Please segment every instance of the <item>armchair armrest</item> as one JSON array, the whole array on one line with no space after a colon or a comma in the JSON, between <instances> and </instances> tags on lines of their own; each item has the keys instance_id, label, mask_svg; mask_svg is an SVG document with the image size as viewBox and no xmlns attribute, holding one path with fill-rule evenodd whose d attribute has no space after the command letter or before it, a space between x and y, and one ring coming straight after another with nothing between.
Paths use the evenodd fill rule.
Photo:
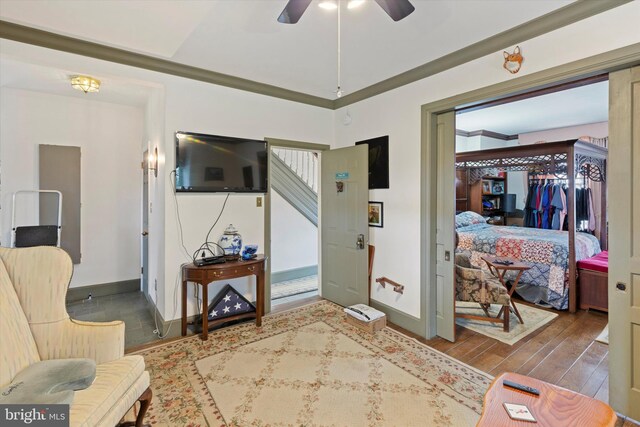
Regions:
<instances>
[{"instance_id":1,"label":"armchair armrest","mask_svg":"<svg viewBox=\"0 0 640 427\"><path fill-rule=\"evenodd\" d=\"M74 320L68 318L57 322L34 324L30 325L37 345L40 356L43 360L66 358L89 358L95 360L99 364L118 359L124 356L124 336L125 326L123 321L101 322L89 322Z\"/></svg>"}]
</instances>

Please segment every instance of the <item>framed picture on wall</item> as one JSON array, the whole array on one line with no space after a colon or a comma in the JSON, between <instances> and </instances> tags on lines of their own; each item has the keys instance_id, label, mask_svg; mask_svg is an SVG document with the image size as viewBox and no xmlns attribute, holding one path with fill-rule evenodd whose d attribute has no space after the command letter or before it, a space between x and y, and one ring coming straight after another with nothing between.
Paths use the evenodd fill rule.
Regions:
<instances>
[{"instance_id":1,"label":"framed picture on wall","mask_svg":"<svg viewBox=\"0 0 640 427\"><path fill-rule=\"evenodd\" d=\"M389 135L356 142L355 145L368 144L369 166L369 189L389 189Z\"/></svg>"},{"instance_id":2,"label":"framed picture on wall","mask_svg":"<svg viewBox=\"0 0 640 427\"><path fill-rule=\"evenodd\" d=\"M368 214L369 226L374 227L378 227L383 228L383 202L370 201L368 205Z\"/></svg>"}]
</instances>

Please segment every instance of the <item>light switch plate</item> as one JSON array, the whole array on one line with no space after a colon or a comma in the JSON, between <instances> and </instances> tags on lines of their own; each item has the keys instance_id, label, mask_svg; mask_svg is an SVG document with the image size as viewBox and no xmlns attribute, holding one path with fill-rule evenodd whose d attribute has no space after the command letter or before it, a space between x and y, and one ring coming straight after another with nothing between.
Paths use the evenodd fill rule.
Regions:
<instances>
[{"instance_id":1,"label":"light switch plate","mask_svg":"<svg viewBox=\"0 0 640 427\"><path fill-rule=\"evenodd\" d=\"M262 207L262 197L257 197L256 200L256 206L258 207Z\"/></svg>"}]
</instances>

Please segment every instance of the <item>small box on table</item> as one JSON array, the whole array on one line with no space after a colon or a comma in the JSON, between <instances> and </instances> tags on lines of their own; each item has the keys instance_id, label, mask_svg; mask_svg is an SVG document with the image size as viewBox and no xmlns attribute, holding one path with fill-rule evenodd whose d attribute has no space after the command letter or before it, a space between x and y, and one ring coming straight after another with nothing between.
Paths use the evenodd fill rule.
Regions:
<instances>
[{"instance_id":1,"label":"small box on table","mask_svg":"<svg viewBox=\"0 0 640 427\"><path fill-rule=\"evenodd\" d=\"M343 308L346 314L346 322L370 333L376 332L382 329L386 326L386 316L384 313L363 304L357 304L352 306Z\"/></svg>"}]
</instances>

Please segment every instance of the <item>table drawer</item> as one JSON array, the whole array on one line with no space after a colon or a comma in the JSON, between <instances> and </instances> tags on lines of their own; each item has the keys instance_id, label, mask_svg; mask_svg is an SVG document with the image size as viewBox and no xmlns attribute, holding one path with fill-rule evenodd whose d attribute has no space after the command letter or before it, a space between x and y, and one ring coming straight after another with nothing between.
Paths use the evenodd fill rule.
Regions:
<instances>
[{"instance_id":1,"label":"table drawer","mask_svg":"<svg viewBox=\"0 0 640 427\"><path fill-rule=\"evenodd\" d=\"M207 268L197 269L187 269L184 275L184 279L188 281L193 281L200 282L204 281L208 282L257 274L262 267L262 264L251 264L249 265L237 265L226 268L206 269Z\"/></svg>"}]
</instances>

